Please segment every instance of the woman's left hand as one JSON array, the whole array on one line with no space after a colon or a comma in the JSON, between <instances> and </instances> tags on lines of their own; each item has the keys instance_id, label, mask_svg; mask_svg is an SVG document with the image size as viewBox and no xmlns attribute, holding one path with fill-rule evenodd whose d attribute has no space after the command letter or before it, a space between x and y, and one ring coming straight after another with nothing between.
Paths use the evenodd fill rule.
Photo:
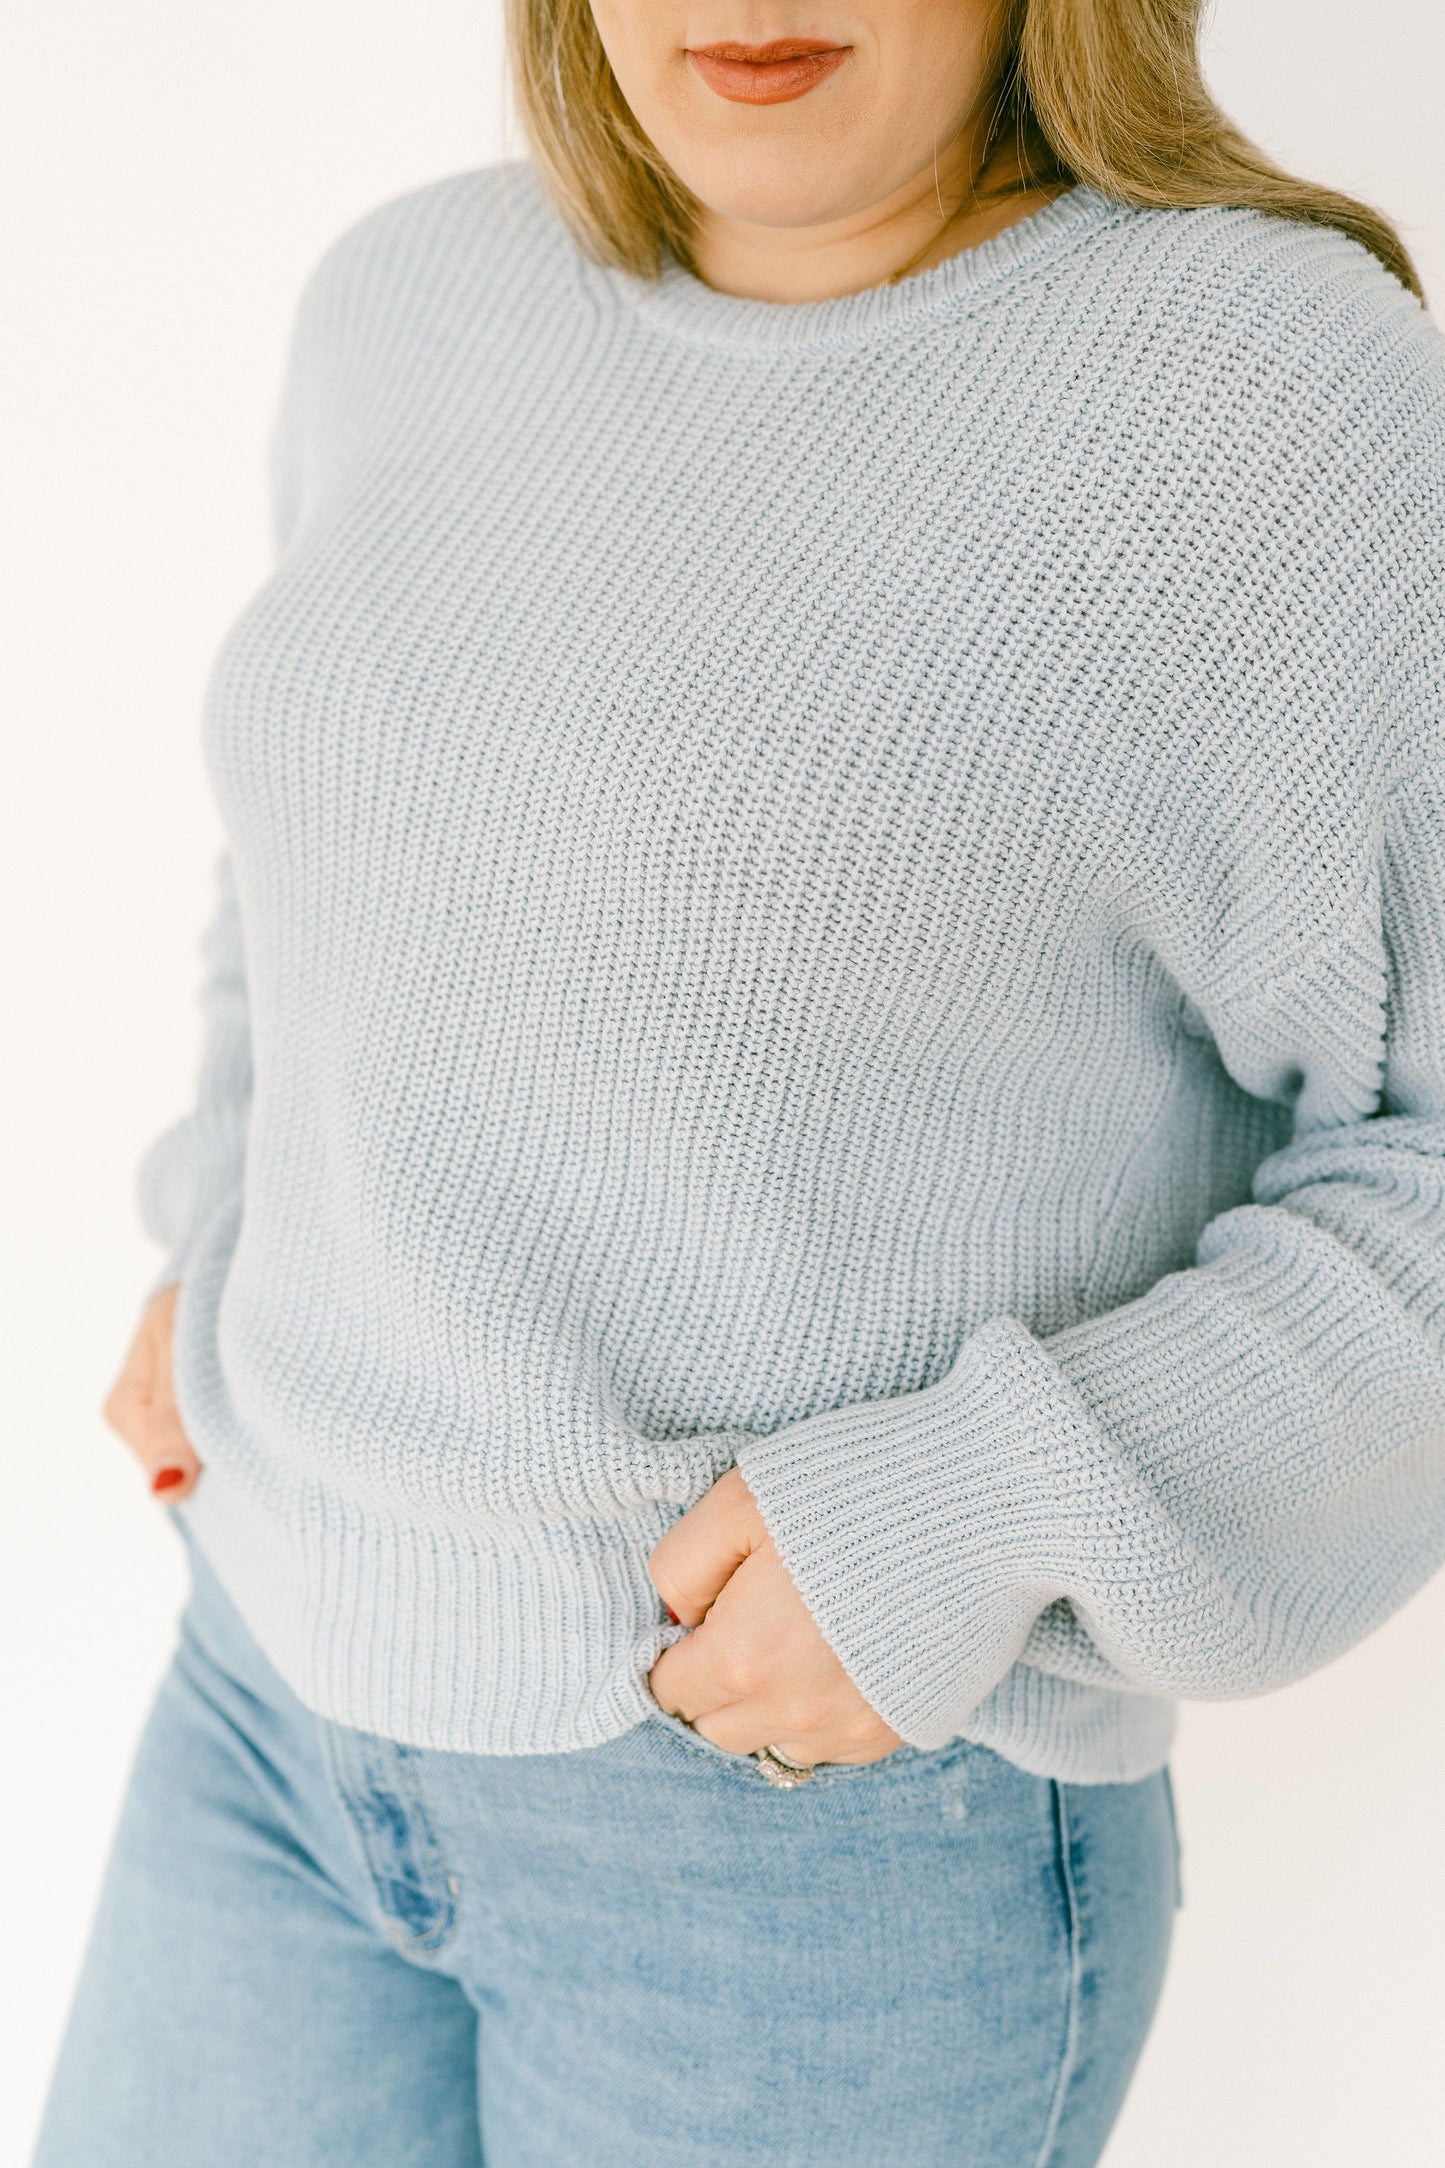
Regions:
<instances>
[{"instance_id":1,"label":"woman's left hand","mask_svg":"<svg viewBox=\"0 0 1445 2168\"><path fill-rule=\"evenodd\" d=\"M664 1536L649 1555L650 1576L668 1609L693 1632L664 1651L648 1675L652 1692L664 1711L687 1719L702 1736L724 1749L746 1754L769 1745L795 1763L878 1761L903 1743L856 1688L818 1628L770 1539L760 1511L739 1470L731 1468Z\"/></svg>"}]
</instances>

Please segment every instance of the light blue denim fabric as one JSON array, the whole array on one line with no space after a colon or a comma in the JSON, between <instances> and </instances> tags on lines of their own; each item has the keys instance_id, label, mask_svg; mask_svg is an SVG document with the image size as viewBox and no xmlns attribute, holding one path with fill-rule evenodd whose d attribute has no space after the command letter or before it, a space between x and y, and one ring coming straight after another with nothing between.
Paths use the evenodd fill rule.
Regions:
<instances>
[{"instance_id":1,"label":"light blue denim fabric","mask_svg":"<svg viewBox=\"0 0 1445 2168\"><path fill-rule=\"evenodd\" d=\"M1177 1849L1167 1772L1128 1785L1061 1786L964 1742L859 1768L828 1766L791 1792L661 1713L602 1748L544 1756L487 1758L417 1750L315 1719L285 1688L200 1559L178 1649L142 1741L35 2160L43 2168L646 2168L721 2168L762 2161L780 2168L1084 2168L1099 2157L1156 2006L1177 1896Z\"/></svg>"}]
</instances>

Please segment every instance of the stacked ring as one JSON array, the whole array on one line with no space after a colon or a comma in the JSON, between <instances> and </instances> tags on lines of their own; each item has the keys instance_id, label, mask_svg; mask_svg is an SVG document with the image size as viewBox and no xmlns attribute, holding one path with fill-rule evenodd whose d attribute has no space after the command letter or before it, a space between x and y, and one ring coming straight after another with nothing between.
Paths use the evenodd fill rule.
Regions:
<instances>
[{"instance_id":1,"label":"stacked ring","mask_svg":"<svg viewBox=\"0 0 1445 2168\"><path fill-rule=\"evenodd\" d=\"M794 1789L811 1780L814 1773L813 1766L795 1763L772 1746L766 1746L756 1751L754 1756L765 1779L777 1789Z\"/></svg>"}]
</instances>

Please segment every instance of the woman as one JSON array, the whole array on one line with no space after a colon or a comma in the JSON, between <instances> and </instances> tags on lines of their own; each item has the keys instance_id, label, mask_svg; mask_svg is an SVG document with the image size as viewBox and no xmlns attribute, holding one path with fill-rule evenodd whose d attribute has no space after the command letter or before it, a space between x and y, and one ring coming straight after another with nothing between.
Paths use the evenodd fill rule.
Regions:
<instances>
[{"instance_id":1,"label":"woman","mask_svg":"<svg viewBox=\"0 0 1445 2168\"><path fill-rule=\"evenodd\" d=\"M143 1204L170 1255L107 1411L185 1527L196 1591L139 1757L39 2151L44 2168L247 2162L968 2164L1068 2168L1098 2160L1157 2000L1178 1886L1167 1773L1172 1697L1257 1694L1321 1665L1388 1616L1445 1555L1445 358L1398 240L1374 213L1276 172L1209 105L1185 0L864 0L815 12L518 0L512 47L534 165L462 176L388 204L329 251L303 299L275 446L280 562L217 661L205 738L231 845L211 941L200 1103L146 1161Z\"/></svg>"}]
</instances>

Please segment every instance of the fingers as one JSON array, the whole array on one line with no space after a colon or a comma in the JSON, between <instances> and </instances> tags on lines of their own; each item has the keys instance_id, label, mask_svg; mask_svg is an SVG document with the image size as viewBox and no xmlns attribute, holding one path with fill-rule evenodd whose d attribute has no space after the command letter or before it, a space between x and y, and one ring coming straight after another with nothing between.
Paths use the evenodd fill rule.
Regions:
<instances>
[{"instance_id":1,"label":"fingers","mask_svg":"<svg viewBox=\"0 0 1445 2168\"><path fill-rule=\"evenodd\" d=\"M690 1721L716 1713L736 1701L748 1698L753 1679L726 1636L705 1624L663 1651L649 1675L651 1690L663 1708Z\"/></svg>"},{"instance_id":2,"label":"fingers","mask_svg":"<svg viewBox=\"0 0 1445 2168\"><path fill-rule=\"evenodd\" d=\"M168 1287L151 1299L103 1408L104 1419L131 1447L146 1474L154 1495L168 1506L191 1494L202 1468L183 1426L174 1398L171 1369L171 1345L176 1289Z\"/></svg>"},{"instance_id":3,"label":"fingers","mask_svg":"<svg viewBox=\"0 0 1445 2168\"><path fill-rule=\"evenodd\" d=\"M767 1538L730 1573L695 1630L662 1651L648 1677L653 1695L663 1709L688 1721L701 1736L729 1752L750 1753L771 1745L796 1762L866 1762L880 1759L900 1744L899 1736L864 1698L817 1627L771 1543Z\"/></svg>"},{"instance_id":4,"label":"fingers","mask_svg":"<svg viewBox=\"0 0 1445 2168\"><path fill-rule=\"evenodd\" d=\"M769 1539L763 1518L739 1470L731 1469L715 1482L702 1498L666 1532L649 1556L649 1572L655 1587L670 1611L684 1624L697 1626L739 1565Z\"/></svg>"},{"instance_id":5,"label":"fingers","mask_svg":"<svg viewBox=\"0 0 1445 2168\"><path fill-rule=\"evenodd\" d=\"M814 1709L825 1710L828 1691L838 1681L850 1696L854 1691L803 1608L771 1545L738 1566L716 1598L700 1626L662 1652L650 1675L651 1690L664 1708L697 1724L709 1738L729 1712L741 1710L765 1723L797 1729Z\"/></svg>"},{"instance_id":6,"label":"fingers","mask_svg":"<svg viewBox=\"0 0 1445 2168\"><path fill-rule=\"evenodd\" d=\"M728 1753L749 1754L769 1745L790 1760L806 1765L819 1762L865 1764L887 1757L902 1741L871 1709L848 1695L829 1696L821 1707L806 1712L806 1722L796 1692L778 1691L719 1705L693 1717L671 1700L672 1690L664 1680L661 1693L654 1684L655 1697L672 1714L685 1716L699 1735Z\"/></svg>"},{"instance_id":7,"label":"fingers","mask_svg":"<svg viewBox=\"0 0 1445 2168\"><path fill-rule=\"evenodd\" d=\"M819 1763L865 1763L885 1758L899 1743L895 1735L862 1737L844 1722L832 1722L788 1733L785 1718L774 1716L758 1704L739 1704L699 1720L692 1728L712 1743L731 1753L750 1754L769 1746L786 1759L807 1766Z\"/></svg>"},{"instance_id":8,"label":"fingers","mask_svg":"<svg viewBox=\"0 0 1445 2168\"><path fill-rule=\"evenodd\" d=\"M806 1725L799 1724L796 1704L790 1700L775 1703L765 1700L735 1703L713 1711L693 1722L692 1729L723 1750L746 1755L770 1746L787 1759L807 1766L818 1762L865 1764L886 1758L903 1742L871 1709L860 1713L845 1705Z\"/></svg>"}]
</instances>

